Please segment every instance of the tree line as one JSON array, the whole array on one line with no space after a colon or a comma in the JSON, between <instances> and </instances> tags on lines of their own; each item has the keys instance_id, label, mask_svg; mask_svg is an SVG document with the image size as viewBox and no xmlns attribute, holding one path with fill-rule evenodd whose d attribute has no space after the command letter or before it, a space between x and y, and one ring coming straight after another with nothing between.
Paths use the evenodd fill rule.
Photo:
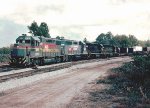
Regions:
<instances>
[{"instance_id":1,"label":"tree line","mask_svg":"<svg viewBox=\"0 0 150 108\"><path fill-rule=\"evenodd\" d=\"M118 35L114 35L110 32L106 32L108 33L102 33L97 37L95 42L102 44L111 45L117 46L120 47L131 47L139 45L145 47L150 47L150 40L144 41L139 40L133 35L123 35L125 34L120 35L116 34ZM87 41L85 38L84 41L86 40Z\"/></svg>"},{"instance_id":2,"label":"tree line","mask_svg":"<svg viewBox=\"0 0 150 108\"><path fill-rule=\"evenodd\" d=\"M110 32L106 32L108 33L102 33L99 35L98 36L95 41L96 42L102 44L112 45L120 47L132 47L138 45L145 47L146 47L150 46L150 40L144 41L139 40L133 35L127 35L121 34L123 35L116 34L118 35L114 35ZM29 30L29 34L30 33L34 36L43 36L49 38L50 38L49 29L47 23L43 22L39 25L38 26L37 22L34 21L30 24L32 25L27 26ZM55 38L60 39L65 38L63 37L58 36ZM82 41L87 42L88 42L86 38Z\"/></svg>"}]
</instances>

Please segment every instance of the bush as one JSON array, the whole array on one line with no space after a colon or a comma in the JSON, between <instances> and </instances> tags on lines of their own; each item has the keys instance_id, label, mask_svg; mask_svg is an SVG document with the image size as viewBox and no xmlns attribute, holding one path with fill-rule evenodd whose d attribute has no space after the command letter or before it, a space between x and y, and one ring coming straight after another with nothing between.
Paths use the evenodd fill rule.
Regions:
<instances>
[{"instance_id":1,"label":"bush","mask_svg":"<svg viewBox=\"0 0 150 108\"><path fill-rule=\"evenodd\" d=\"M128 108L149 108L150 104L150 56L148 55L146 56L135 56L133 57L133 61L126 63L124 63L121 67L112 69L110 72L111 72L106 78L98 80L97 83L97 84L101 84L102 83L111 85L109 89L107 89L103 90L104 93L113 97L117 96L114 102L120 103L120 104L125 106ZM121 100L120 98L121 96Z\"/></svg>"},{"instance_id":2,"label":"bush","mask_svg":"<svg viewBox=\"0 0 150 108\"><path fill-rule=\"evenodd\" d=\"M9 62L9 60L11 49L8 47L2 47L4 48L0 48L0 62Z\"/></svg>"},{"instance_id":3,"label":"bush","mask_svg":"<svg viewBox=\"0 0 150 108\"><path fill-rule=\"evenodd\" d=\"M149 78L150 80L150 57L149 55L147 56L135 56L133 57L133 61L129 62L130 63L125 63L124 65L119 68L118 67L118 72L119 72L125 77L132 81L139 86L143 86L148 83L146 82Z\"/></svg>"}]
</instances>

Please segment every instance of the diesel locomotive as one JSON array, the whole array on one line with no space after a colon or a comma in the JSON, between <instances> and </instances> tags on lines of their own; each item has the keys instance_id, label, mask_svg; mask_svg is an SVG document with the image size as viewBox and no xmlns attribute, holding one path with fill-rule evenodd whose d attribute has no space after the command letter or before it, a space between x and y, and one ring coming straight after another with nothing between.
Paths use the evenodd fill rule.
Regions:
<instances>
[{"instance_id":1,"label":"diesel locomotive","mask_svg":"<svg viewBox=\"0 0 150 108\"><path fill-rule=\"evenodd\" d=\"M23 34L17 38L16 41L16 42L11 49L12 49L11 53L10 64L16 66L29 66L33 64L40 65L42 65L48 63L55 63L59 62L72 61L84 59L90 59L106 57L118 54L117 49L117 48L113 46L103 45L96 43L85 43L80 41L72 40L61 38L48 38L41 36L28 36L25 34Z\"/></svg>"}]
</instances>

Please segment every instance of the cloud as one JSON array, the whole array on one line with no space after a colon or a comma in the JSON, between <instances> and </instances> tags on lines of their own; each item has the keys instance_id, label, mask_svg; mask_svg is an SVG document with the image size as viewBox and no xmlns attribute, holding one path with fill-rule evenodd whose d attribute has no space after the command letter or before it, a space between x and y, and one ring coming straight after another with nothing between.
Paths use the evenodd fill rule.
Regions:
<instances>
[{"instance_id":1,"label":"cloud","mask_svg":"<svg viewBox=\"0 0 150 108\"><path fill-rule=\"evenodd\" d=\"M50 14L52 15L50 16L55 16L55 17L59 14L63 13L63 12L65 8L64 9L64 4L66 0L60 0L62 1L58 0L52 1L48 0L44 0L44 3L43 0L31 0L33 1L29 0L6 0L1 4L0 5L0 18L3 18L14 21L16 23L22 24L25 25L30 22L36 19L39 20L45 20L49 19L46 17Z\"/></svg>"},{"instance_id":2,"label":"cloud","mask_svg":"<svg viewBox=\"0 0 150 108\"><path fill-rule=\"evenodd\" d=\"M85 37L84 32L84 26L61 26L63 27L53 26L55 27L51 27L50 32L52 35L52 37L61 36L63 36L68 39L75 40L82 40L83 38L84 35Z\"/></svg>"},{"instance_id":3,"label":"cloud","mask_svg":"<svg viewBox=\"0 0 150 108\"><path fill-rule=\"evenodd\" d=\"M0 19L0 25L1 23L0 30L0 38L1 42L0 47L5 46L10 46L10 44L13 44L18 36L22 34L27 32L27 27L26 27L22 25L17 24L12 21L7 20L3 19Z\"/></svg>"},{"instance_id":4,"label":"cloud","mask_svg":"<svg viewBox=\"0 0 150 108\"><path fill-rule=\"evenodd\" d=\"M54 11L60 13L60 14L63 13L64 9L65 9L64 5L40 5L42 6L38 6L36 9L38 14L42 14L42 16L44 12L44 14L47 13L49 11Z\"/></svg>"},{"instance_id":5,"label":"cloud","mask_svg":"<svg viewBox=\"0 0 150 108\"><path fill-rule=\"evenodd\" d=\"M133 34L139 39L145 40L149 38L150 33L149 31L150 27L150 23L148 23L150 19L150 7L149 9L150 1L148 0L43 0L6 0L4 1L0 0L2 2L0 5L0 21L2 25L0 25L0 30L2 35L1 39L5 40L6 36L12 39L10 34L16 37L17 33L21 34L29 30L25 27L29 25L35 20L39 25L41 22L46 22L50 29L50 34L53 36L59 35L71 39L83 40L86 36L89 41L93 41L100 33L105 32L111 31L115 34L119 33L120 34ZM6 42L10 44L10 41ZM8 28L5 26L9 26Z\"/></svg>"}]
</instances>

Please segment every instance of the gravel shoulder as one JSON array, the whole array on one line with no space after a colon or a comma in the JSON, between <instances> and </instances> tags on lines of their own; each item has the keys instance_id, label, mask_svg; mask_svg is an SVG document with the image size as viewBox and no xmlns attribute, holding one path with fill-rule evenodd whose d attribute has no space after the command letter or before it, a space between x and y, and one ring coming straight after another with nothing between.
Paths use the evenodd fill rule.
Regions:
<instances>
[{"instance_id":1,"label":"gravel shoulder","mask_svg":"<svg viewBox=\"0 0 150 108\"><path fill-rule=\"evenodd\" d=\"M120 57L113 59L109 60L105 60L97 62L91 63L82 64L73 66L69 68L56 71L28 77L14 80L11 80L0 84L0 108L65 108L69 107L73 108L80 108L80 102L83 107L83 108L87 106L88 105L86 100L88 95L89 94L85 91L91 90L92 86L91 85L94 80L99 77L105 76L107 75L107 71L111 68L119 66L121 64L126 61L132 60L128 57ZM105 88L102 84L101 89Z\"/></svg>"},{"instance_id":2,"label":"gravel shoulder","mask_svg":"<svg viewBox=\"0 0 150 108\"><path fill-rule=\"evenodd\" d=\"M93 79L90 83L86 84L84 88L82 88L80 92L74 96L70 102L66 107L67 108L117 108L115 107L117 103L113 101L119 97L113 97L109 94L105 93L105 90L107 90L111 87L110 86L109 84L97 84L97 81L102 78L102 79L108 76L109 74L109 69L117 67L121 65L121 63L112 63L114 64L110 64L103 66L100 68L98 69L101 69L101 73L103 74L99 74L99 78L98 76L94 81Z\"/></svg>"}]
</instances>

